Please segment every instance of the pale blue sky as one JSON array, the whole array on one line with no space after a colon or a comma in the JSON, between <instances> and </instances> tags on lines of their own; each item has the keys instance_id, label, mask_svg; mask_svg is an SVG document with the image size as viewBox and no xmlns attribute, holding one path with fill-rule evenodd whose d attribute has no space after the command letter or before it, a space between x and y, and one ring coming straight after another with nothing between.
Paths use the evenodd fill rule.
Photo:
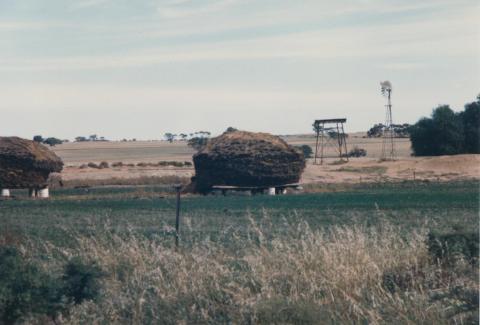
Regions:
<instances>
[{"instance_id":1,"label":"pale blue sky","mask_svg":"<svg viewBox=\"0 0 480 325\"><path fill-rule=\"evenodd\" d=\"M0 0L0 135L17 135L30 138L34 134L67 138L95 133L110 138L158 139L166 132L189 132L207 129L217 134L229 126L250 130L285 134L310 132L312 119L320 118L347 117L347 132L365 130L375 123L382 122L384 100L381 96L379 82L387 78L393 85L394 120L399 123L412 122L430 113L434 106L447 103L457 110L474 99L480 91L480 6L477 0L428 0L422 1L392 0L384 1L362 0L329 1L251 0L75 0Z\"/></svg>"}]
</instances>

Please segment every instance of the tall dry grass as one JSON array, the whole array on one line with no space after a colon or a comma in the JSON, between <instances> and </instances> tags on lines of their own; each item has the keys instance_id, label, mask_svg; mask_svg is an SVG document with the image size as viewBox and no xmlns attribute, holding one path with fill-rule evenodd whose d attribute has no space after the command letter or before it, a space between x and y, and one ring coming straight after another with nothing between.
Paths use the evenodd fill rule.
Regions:
<instances>
[{"instance_id":1,"label":"tall dry grass","mask_svg":"<svg viewBox=\"0 0 480 325\"><path fill-rule=\"evenodd\" d=\"M95 236L75 235L77 244L75 248L61 248L46 242L29 244L28 251L52 257L44 260L45 267L55 268L53 261L80 255L84 260L96 260L109 275L104 281L102 298L96 303L88 302L76 307L63 321L70 324L103 324L108 323L131 324L320 324L343 323L396 324L464 324L476 322L478 309L465 307L472 292L479 292L476 268L463 261L446 268L430 258L426 244L426 230L422 229L405 234L398 228L383 222L374 227L357 226L333 227L327 230L313 230L305 223L285 225L292 229L284 235L271 239L263 225L247 217L249 225L248 236L232 236L236 249L205 239L185 248L175 249L170 243L160 239L148 239L132 231L121 235L106 226L99 226Z\"/></svg>"}]
</instances>

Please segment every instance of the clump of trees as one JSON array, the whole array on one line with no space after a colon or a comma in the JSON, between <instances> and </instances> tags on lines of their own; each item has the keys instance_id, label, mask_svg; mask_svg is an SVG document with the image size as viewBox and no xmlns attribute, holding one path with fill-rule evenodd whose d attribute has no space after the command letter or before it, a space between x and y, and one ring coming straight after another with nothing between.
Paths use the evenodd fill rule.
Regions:
<instances>
[{"instance_id":1,"label":"clump of trees","mask_svg":"<svg viewBox=\"0 0 480 325\"><path fill-rule=\"evenodd\" d=\"M427 156L450 155L468 153L472 153L476 154L480 153L480 94L476 101L465 105L464 111L456 113L447 105L440 106L433 110L431 117L421 119L409 129L413 153L416 156Z\"/></svg>"},{"instance_id":2,"label":"clump of trees","mask_svg":"<svg viewBox=\"0 0 480 325\"><path fill-rule=\"evenodd\" d=\"M33 137L33 141L40 143L46 144L50 146L54 146L60 144L61 144L66 141L65 140L61 140L57 138L53 137L44 138L40 135L36 135Z\"/></svg>"},{"instance_id":3,"label":"clump of trees","mask_svg":"<svg viewBox=\"0 0 480 325\"><path fill-rule=\"evenodd\" d=\"M410 124L406 123L402 123L404 124L392 124L392 126L394 133L395 137L400 138L408 138L409 136ZM367 137L379 137L383 136L385 128L385 125L381 123L377 124L376 124L367 131Z\"/></svg>"},{"instance_id":4,"label":"clump of trees","mask_svg":"<svg viewBox=\"0 0 480 325\"><path fill-rule=\"evenodd\" d=\"M211 133L207 131L198 131L196 132L187 134L185 133L176 134L174 133L168 132L164 134L164 139L169 142L172 143L177 140L184 141L188 140L189 138L189 141L196 138L206 138L210 137Z\"/></svg>"},{"instance_id":5,"label":"clump of trees","mask_svg":"<svg viewBox=\"0 0 480 325\"><path fill-rule=\"evenodd\" d=\"M75 139L76 142L85 142L90 141L94 142L96 141L100 141L104 142L105 141L110 141L103 137L104 136L99 137L95 134L94 134L87 137L83 136L77 136Z\"/></svg>"}]
</instances>

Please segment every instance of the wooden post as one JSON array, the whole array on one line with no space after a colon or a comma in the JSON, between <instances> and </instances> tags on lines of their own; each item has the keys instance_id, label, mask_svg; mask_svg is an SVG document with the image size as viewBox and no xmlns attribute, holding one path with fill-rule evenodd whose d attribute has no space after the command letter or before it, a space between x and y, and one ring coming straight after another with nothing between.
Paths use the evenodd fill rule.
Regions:
<instances>
[{"instance_id":1,"label":"wooden post","mask_svg":"<svg viewBox=\"0 0 480 325\"><path fill-rule=\"evenodd\" d=\"M176 191L176 211L175 236L175 244L177 248L179 246L180 236L180 232L179 234L180 228L180 209L181 187L183 187L179 184L178 184L174 186Z\"/></svg>"}]
</instances>

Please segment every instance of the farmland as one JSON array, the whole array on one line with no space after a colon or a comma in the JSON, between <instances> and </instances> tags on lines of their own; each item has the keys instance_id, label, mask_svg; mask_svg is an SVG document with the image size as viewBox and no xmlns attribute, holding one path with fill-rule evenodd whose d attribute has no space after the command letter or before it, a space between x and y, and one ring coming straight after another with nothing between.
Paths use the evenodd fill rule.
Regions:
<instances>
[{"instance_id":1,"label":"farmland","mask_svg":"<svg viewBox=\"0 0 480 325\"><path fill-rule=\"evenodd\" d=\"M183 178L186 182L193 174L195 170L191 167L160 166L158 162L173 161L180 162L191 161L194 150L186 145L186 141L177 141L170 143L163 141L136 141L134 142L91 142L69 143L56 146L51 148L62 158L66 165L61 176L68 183L75 185L123 185L152 184L152 178L176 177ZM397 161L379 163L381 144L381 138L364 138L362 134L351 134L349 138L349 148L356 146L367 149L367 157L357 158L352 158L348 163L339 165L336 158L330 158L322 165L313 165L313 159L309 159L301 180L302 183L350 183L413 180L440 180L447 181L471 179L477 179L480 174L480 155L465 155L434 157L410 157L410 143L408 139L397 139L396 144L398 157ZM304 135L284 136L288 143L295 145L307 144L313 147L316 143L312 136ZM111 164L121 162L124 166L100 169L79 167L90 162L99 163L103 161Z\"/></svg>"},{"instance_id":2,"label":"farmland","mask_svg":"<svg viewBox=\"0 0 480 325\"><path fill-rule=\"evenodd\" d=\"M72 307L71 311L63 316L66 323L179 323L273 323L316 324L320 318L328 323L349 321L391 323L423 322L441 324L456 321L468 322L475 321L478 286L476 268L470 265L466 255L454 264L438 265L429 249L428 234L469 234L478 232L478 181L461 182L405 182L374 184L329 185L322 188L305 188L306 192L282 196L185 196L182 200L181 246L176 250L173 245L174 203L170 188L165 186L123 187L54 190L52 199L47 201L24 199L0 201L0 243L19 247L28 258L53 274L73 255L96 263L107 273L102 281L102 293L96 302L88 302ZM16 190L14 194L18 199L27 194ZM451 300L457 300L457 307L452 307Z\"/></svg>"},{"instance_id":3,"label":"farmland","mask_svg":"<svg viewBox=\"0 0 480 325\"><path fill-rule=\"evenodd\" d=\"M243 195L219 196L185 196L182 201L182 214L188 227L184 234L186 242L205 237L215 238L227 229L242 233L247 223L244 216L248 215L258 221L266 217L272 222L272 231L283 231L282 226L274 226L284 221L291 222L306 221L314 229L336 225L375 224L379 218L407 229L427 226L438 230L451 231L456 227L465 228L477 227L476 221L478 208L478 183L474 181L467 182L439 183L409 182L394 184L351 185L345 188L337 187L325 188L323 193L310 193L281 196L247 196ZM168 229L174 225L174 211L175 203L171 188L163 186L147 187L94 188L87 191L82 189L60 190L53 191L52 195L54 199L48 201L20 200L3 201L0 207L0 213L2 224L10 226L9 231L29 236L38 235L40 239L47 239L51 236L62 237L63 229L71 229L81 232L89 228L87 223L100 224L106 223L117 229L124 230L130 227L142 235L155 235L168 236ZM18 196L27 195L22 191L17 191Z\"/></svg>"}]
</instances>

